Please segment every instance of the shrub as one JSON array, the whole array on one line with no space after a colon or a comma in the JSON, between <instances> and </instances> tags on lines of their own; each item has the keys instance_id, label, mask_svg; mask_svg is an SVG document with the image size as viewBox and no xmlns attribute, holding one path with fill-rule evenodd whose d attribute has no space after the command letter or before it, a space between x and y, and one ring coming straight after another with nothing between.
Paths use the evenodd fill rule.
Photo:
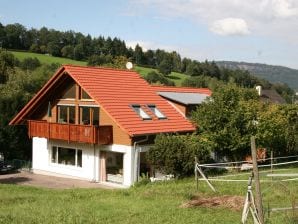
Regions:
<instances>
[{"instance_id":1,"label":"shrub","mask_svg":"<svg viewBox=\"0 0 298 224\"><path fill-rule=\"evenodd\" d=\"M150 83L158 83L163 84L169 86L175 86L175 83L172 81L167 79L167 78L160 74L156 72L152 71L153 72L148 73L146 77L145 76L146 81L148 81Z\"/></svg>"},{"instance_id":2,"label":"shrub","mask_svg":"<svg viewBox=\"0 0 298 224\"><path fill-rule=\"evenodd\" d=\"M31 70L31 71L35 69L40 66L41 66L41 64L39 60L35 57L34 58L30 57L25 58L20 64L20 67L24 70Z\"/></svg>"},{"instance_id":3,"label":"shrub","mask_svg":"<svg viewBox=\"0 0 298 224\"><path fill-rule=\"evenodd\" d=\"M204 141L194 134L190 135L166 134L162 134L157 136L155 140L155 144L150 148L148 155L148 159L157 169L169 174L173 174L177 177L193 174L194 170L194 158L198 157L199 161L202 162L206 161L209 157L210 153L205 145Z\"/></svg>"}]
</instances>

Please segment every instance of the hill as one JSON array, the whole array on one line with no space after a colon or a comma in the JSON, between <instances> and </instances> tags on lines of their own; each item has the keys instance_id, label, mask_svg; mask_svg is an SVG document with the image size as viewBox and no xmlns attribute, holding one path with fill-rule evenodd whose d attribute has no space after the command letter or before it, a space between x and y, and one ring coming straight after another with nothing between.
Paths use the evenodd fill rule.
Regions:
<instances>
[{"instance_id":1,"label":"hill","mask_svg":"<svg viewBox=\"0 0 298 224\"><path fill-rule=\"evenodd\" d=\"M64 64L83 65L87 65L87 62L83 61L79 61L66 58L50 56L49 54L41 54L29 52L23 51L8 51L10 52L17 58L21 61L29 57L35 58L35 57L42 63L48 64L55 63Z\"/></svg>"},{"instance_id":2,"label":"hill","mask_svg":"<svg viewBox=\"0 0 298 224\"><path fill-rule=\"evenodd\" d=\"M52 63L65 64L69 64L86 66L88 62L84 61L79 61L61 57L56 57L46 54L42 54L23 51L8 51L10 52L18 59L21 61L29 57L36 58L42 63L48 64ZM188 76L184 74L176 72L172 72L168 77L168 79L173 81L174 82L176 86L180 86L182 81ZM157 71L156 69L143 67L139 66L135 66L134 69L137 72L142 76L145 77L148 73L153 71Z\"/></svg>"},{"instance_id":3,"label":"hill","mask_svg":"<svg viewBox=\"0 0 298 224\"><path fill-rule=\"evenodd\" d=\"M220 67L224 67L230 69L237 70L235 69L247 70L253 75L267 80L274 83L280 82L288 84L292 89L298 90L298 70L289 68L288 67L278 66L256 63L239 62L227 61L217 61L216 64Z\"/></svg>"}]
</instances>

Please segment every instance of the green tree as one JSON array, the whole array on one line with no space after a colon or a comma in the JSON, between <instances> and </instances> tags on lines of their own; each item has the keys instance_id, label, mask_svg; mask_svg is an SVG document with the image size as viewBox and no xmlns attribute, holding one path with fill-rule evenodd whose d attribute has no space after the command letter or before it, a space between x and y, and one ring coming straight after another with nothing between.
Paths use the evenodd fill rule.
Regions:
<instances>
[{"instance_id":1,"label":"green tree","mask_svg":"<svg viewBox=\"0 0 298 224\"><path fill-rule=\"evenodd\" d=\"M16 65L17 61L17 60L12 53L5 51L1 51L0 49L0 84L3 83L5 83L8 79L9 73L13 71L14 71L14 66Z\"/></svg>"},{"instance_id":2,"label":"green tree","mask_svg":"<svg viewBox=\"0 0 298 224\"><path fill-rule=\"evenodd\" d=\"M88 58L88 62L87 64L91 66L101 66L107 64L112 64L113 60L113 57L110 55L106 55L100 54L102 55L93 55Z\"/></svg>"},{"instance_id":3,"label":"green tree","mask_svg":"<svg viewBox=\"0 0 298 224\"><path fill-rule=\"evenodd\" d=\"M146 75L145 80L151 84L160 84L168 86L175 86L175 83L167 78L165 76L158 73L154 71L153 71L151 72L150 72Z\"/></svg>"},{"instance_id":4,"label":"green tree","mask_svg":"<svg viewBox=\"0 0 298 224\"><path fill-rule=\"evenodd\" d=\"M250 141L249 140L251 135L254 134L254 130L252 121L256 118L256 113L254 105L258 105L257 95L255 90L252 90L240 88L233 85L219 87L208 101L204 103L192 114L192 118L199 128L198 131L205 136L208 141L210 148L220 156L226 156L231 159L236 160L242 159L242 157L248 153Z\"/></svg>"},{"instance_id":5,"label":"green tree","mask_svg":"<svg viewBox=\"0 0 298 224\"><path fill-rule=\"evenodd\" d=\"M61 56L61 51L58 43L57 43L53 41L52 41L48 43L47 46L47 51L50 55L55 56Z\"/></svg>"},{"instance_id":6,"label":"green tree","mask_svg":"<svg viewBox=\"0 0 298 224\"><path fill-rule=\"evenodd\" d=\"M137 65L141 65L145 64L144 61L144 54L142 48L142 47L137 44L135 47L134 54L133 59L134 57L134 60Z\"/></svg>"},{"instance_id":7,"label":"green tree","mask_svg":"<svg viewBox=\"0 0 298 224\"><path fill-rule=\"evenodd\" d=\"M298 117L298 105L284 105L268 104L264 104L259 110L257 119L258 123L257 128L257 132L256 136L260 144L265 147L274 152L275 155L287 155L294 154L298 152Z\"/></svg>"},{"instance_id":8,"label":"green tree","mask_svg":"<svg viewBox=\"0 0 298 224\"><path fill-rule=\"evenodd\" d=\"M31 70L31 71L35 69L40 66L41 66L41 64L39 60L35 57L34 58L28 57L26 58L20 63L20 67L24 70Z\"/></svg>"},{"instance_id":9,"label":"green tree","mask_svg":"<svg viewBox=\"0 0 298 224\"><path fill-rule=\"evenodd\" d=\"M3 153L6 159L20 159L31 160L31 142L27 134L27 130L25 126L26 125L10 126L8 124L11 120L23 107L41 87L49 78L57 68L58 65L54 64L49 65L44 65L39 67L33 71L29 73L19 69L15 68L15 72L8 70L8 80L4 85L0 85L0 109L1 113L0 120L0 145L6 147L0 147L0 152Z\"/></svg>"},{"instance_id":10,"label":"green tree","mask_svg":"<svg viewBox=\"0 0 298 224\"><path fill-rule=\"evenodd\" d=\"M74 59L77 60L83 60L85 58L84 49L83 45L81 44L79 44L75 46L74 51Z\"/></svg>"},{"instance_id":11,"label":"green tree","mask_svg":"<svg viewBox=\"0 0 298 224\"><path fill-rule=\"evenodd\" d=\"M20 49L24 49L24 44L26 32L26 28L22 25L17 23L13 24L10 24L6 25L4 30L6 35L5 42L4 40L3 47L5 48Z\"/></svg>"},{"instance_id":12,"label":"green tree","mask_svg":"<svg viewBox=\"0 0 298 224\"><path fill-rule=\"evenodd\" d=\"M169 75L172 71L173 68L173 64L171 58L168 56L166 56L157 67L159 72L164 75Z\"/></svg>"},{"instance_id":13,"label":"green tree","mask_svg":"<svg viewBox=\"0 0 298 224\"><path fill-rule=\"evenodd\" d=\"M61 53L62 57L71 58L73 58L74 54L74 47L71 45L67 45L65 46L61 49Z\"/></svg>"},{"instance_id":14,"label":"green tree","mask_svg":"<svg viewBox=\"0 0 298 224\"><path fill-rule=\"evenodd\" d=\"M210 153L206 147L204 140L200 139L197 135L177 135L161 134L156 137L154 145L150 149L148 154L148 158L151 163L157 169L165 173L169 174L173 174L177 177L193 174L194 159L196 155L200 162L205 162L209 157Z\"/></svg>"}]
</instances>

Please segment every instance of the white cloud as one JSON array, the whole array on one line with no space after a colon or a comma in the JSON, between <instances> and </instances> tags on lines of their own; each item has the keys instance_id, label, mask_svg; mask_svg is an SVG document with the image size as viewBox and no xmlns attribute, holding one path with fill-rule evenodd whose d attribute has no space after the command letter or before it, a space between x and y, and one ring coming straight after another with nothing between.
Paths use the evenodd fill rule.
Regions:
<instances>
[{"instance_id":1,"label":"white cloud","mask_svg":"<svg viewBox=\"0 0 298 224\"><path fill-rule=\"evenodd\" d=\"M209 29L213 32L217 34L226 36L231 35L245 35L250 33L248 27L248 26L245 20L240 18L227 18L223 19L217 20L213 22Z\"/></svg>"},{"instance_id":2,"label":"white cloud","mask_svg":"<svg viewBox=\"0 0 298 224\"><path fill-rule=\"evenodd\" d=\"M144 52L148 50L149 49L151 49L152 44L151 42L139 41L127 41L125 42L127 47L131 47L132 49L136 49L135 48L137 44L142 47L142 49Z\"/></svg>"},{"instance_id":3,"label":"white cloud","mask_svg":"<svg viewBox=\"0 0 298 224\"><path fill-rule=\"evenodd\" d=\"M249 25L249 29L244 32L245 35L248 31L255 35L267 36L280 38L282 40L290 40L297 43L298 30L292 28L297 26L298 22L298 0L251 0L247 1L239 0L177 0L166 1L162 0L130 0L130 2L134 7L135 10L144 14L148 12L153 12L161 16L171 18L184 18L191 21L196 22L199 26L204 25L209 28L210 31L214 32L215 21L225 18L241 18L246 22L241 25L245 31L245 23Z\"/></svg>"},{"instance_id":4,"label":"white cloud","mask_svg":"<svg viewBox=\"0 0 298 224\"><path fill-rule=\"evenodd\" d=\"M161 49L168 51L177 51L176 47L168 45L161 45L163 44L148 41L144 41L130 40L126 40L125 42L127 47L130 47L134 49L137 44L142 47L143 52L145 52L150 49L152 50Z\"/></svg>"},{"instance_id":5,"label":"white cloud","mask_svg":"<svg viewBox=\"0 0 298 224\"><path fill-rule=\"evenodd\" d=\"M197 43L192 42L190 46L184 46L180 44L171 48L176 50L182 55L198 59L204 60L204 58L212 59L239 60L255 61L278 64L290 65L297 68L298 64L294 59L297 58L298 46L298 29L296 29L298 22L298 0L250 0L248 1L238 0L173 0L169 1L161 0L129 0L130 4L134 6L129 8L135 10L136 14L146 17L153 15L156 17L168 18L170 20L182 19L183 21L192 25L197 23L197 28L199 32L203 32L207 29L211 32L222 35L245 35L250 34L249 37L233 39L227 38L222 39L217 37L214 39L202 41L198 35L197 39ZM231 18L236 18L240 20L231 20ZM156 45L150 49L157 49ZM241 49L244 45L247 49Z\"/></svg>"},{"instance_id":6,"label":"white cloud","mask_svg":"<svg viewBox=\"0 0 298 224\"><path fill-rule=\"evenodd\" d=\"M274 15L277 17L286 18L296 16L298 15L298 8L293 6L289 0L273 0L272 4L273 8Z\"/></svg>"}]
</instances>

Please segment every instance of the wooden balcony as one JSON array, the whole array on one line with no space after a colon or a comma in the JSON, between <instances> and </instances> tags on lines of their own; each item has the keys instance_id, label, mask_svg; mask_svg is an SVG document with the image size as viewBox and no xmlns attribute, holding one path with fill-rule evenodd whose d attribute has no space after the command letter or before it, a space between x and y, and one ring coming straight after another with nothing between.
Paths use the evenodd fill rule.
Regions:
<instances>
[{"instance_id":1,"label":"wooden balcony","mask_svg":"<svg viewBox=\"0 0 298 224\"><path fill-rule=\"evenodd\" d=\"M70 142L75 142L97 144L111 144L113 140L112 131L112 126L103 126L81 125L70 124L52 123L44 121L28 120L28 133L29 137L43 137L48 139L63 140Z\"/></svg>"}]
</instances>

